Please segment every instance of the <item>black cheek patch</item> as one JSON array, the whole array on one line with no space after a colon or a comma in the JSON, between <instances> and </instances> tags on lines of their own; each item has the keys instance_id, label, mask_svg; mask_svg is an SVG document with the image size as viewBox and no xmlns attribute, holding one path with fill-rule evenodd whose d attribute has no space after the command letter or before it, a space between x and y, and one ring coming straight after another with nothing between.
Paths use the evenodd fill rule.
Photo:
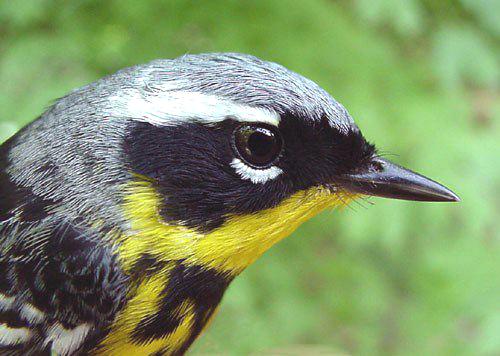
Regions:
<instances>
[{"instance_id":1,"label":"black cheek patch","mask_svg":"<svg viewBox=\"0 0 500 356\"><path fill-rule=\"evenodd\" d=\"M194 123L181 124L177 126L156 126L140 122L134 123L124 142L124 150L131 172L142 174L155 180L157 190L163 198L161 214L165 221L181 224L206 232L221 226L229 215L238 214L248 214L278 205L281 201L293 192L281 176L264 184L255 184L248 180L242 180L230 165L234 157L231 145L231 136L236 124L229 119L215 126L210 126Z\"/></svg>"},{"instance_id":2,"label":"black cheek patch","mask_svg":"<svg viewBox=\"0 0 500 356\"><path fill-rule=\"evenodd\" d=\"M283 115L279 127L284 143L282 155L276 165L285 173L262 184L256 184L241 178L230 164L236 156L231 145L233 131L238 123L228 119L216 125L205 125L198 123L186 123L173 126L157 126L142 122L133 122L123 143L128 169L133 173L138 173L153 179L156 184L155 188L163 200L160 212L165 221L184 225L204 232L208 232L221 226L229 216L250 214L279 205L282 201L298 191L307 189L313 186L333 183L337 175L351 172L368 163L375 152L374 147L367 142L356 128L346 133L340 132L329 124L328 118L317 121Z\"/></svg>"},{"instance_id":3,"label":"black cheek patch","mask_svg":"<svg viewBox=\"0 0 500 356\"><path fill-rule=\"evenodd\" d=\"M344 133L331 126L327 117L317 122L298 119L291 117L286 117L281 120L280 130L285 139L286 145L282 164L286 166L287 171L296 188L303 189L313 186L333 182L336 176L354 171L369 163L375 153L375 147L367 142L357 128Z\"/></svg>"}]
</instances>

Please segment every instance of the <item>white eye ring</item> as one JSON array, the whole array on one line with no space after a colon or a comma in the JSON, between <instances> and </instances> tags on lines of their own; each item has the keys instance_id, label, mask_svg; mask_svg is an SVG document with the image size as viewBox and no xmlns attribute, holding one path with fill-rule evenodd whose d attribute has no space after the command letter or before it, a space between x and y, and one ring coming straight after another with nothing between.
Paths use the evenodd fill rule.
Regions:
<instances>
[{"instance_id":1,"label":"white eye ring","mask_svg":"<svg viewBox=\"0 0 500 356\"><path fill-rule=\"evenodd\" d=\"M230 165L235 169L237 174L244 180L249 180L255 184L262 184L274 179L284 172L281 169L275 166L270 167L265 169L256 169L249 166L239 159L238 158L234 158Z\"/></svg>"}]
</instances>

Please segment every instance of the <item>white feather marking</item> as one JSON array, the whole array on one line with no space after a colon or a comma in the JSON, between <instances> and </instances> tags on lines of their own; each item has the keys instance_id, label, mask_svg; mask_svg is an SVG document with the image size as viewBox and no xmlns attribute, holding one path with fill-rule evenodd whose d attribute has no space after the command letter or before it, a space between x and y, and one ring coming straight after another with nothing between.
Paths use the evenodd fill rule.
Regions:
<instances>
[{"instance_id":1,"label":"white feather marking","mask_svg":"<svg viewBox=\"0 0 500 356\"><path fill-rule=\"evenodd\" d=\"M14 305L15 301L15 297L9 297L4 294L0 293L0 310L6 310L11 309Z\"/></svg>"},{"instance_id":2,"label":"white feather marking","mask_svg":"<svg viewBox=\"0 0 500 356\"><path fill-rule=\"evenodd\" d=\"M21 317L22 317L28 321L28 322L38 324L36 323L41 323L45 318L45 317L44 313L31 304L27 303L21 307L20 313Z\"/></svg>"},{"instance_id":3,"label":"white feather marking","mask_svg":"<svg viewBox=\"0 0 500 356\"><path fill-rule=\"evenodd\" d=\"M239 176L243 179L252 181L255 184L262 184L279 176L283 171L279 168L274 166L264 169L255 169L247 165L239 159L234 158L231 165L236 171Z\"/></svg>"},{"instance_id":4,"label":"white feather marking","mask_svg":"<svg viewBox=\"0 0 500 356\"><path fill-rule=\"evenodd\" d=\"M15 345L27 342L33 336L30 330L26 328L11 328L4 324L0 324L0 345L6 346L7 345Z\"/></svg>"},{"instance_id":5,"label":"white feather marking","mask_svg":"<svg viewBox=\"0 0 500 356\"><path fill-rule=\"evenodd\" d=\"M156 125L173 125L184 122L198 122L210 124L221 122L229 117L237 121L246 122L260 122L278 126L280 119L279 115L271 110L243 105L229 100L212 95L206 95L198 92L178 91L165 91L156 93L148 93L147 97L138 92L121 93L109 99L111 104L109 115L129 117L139 121L143 121Z\"/></svg>"},{"instance_id":6,"label":"white feather marking","mask_svg":"<svg viewBox=\"0 0 500 356\"><path fill-rule=\"evenodd\" d=\"M77 350L81 345L85 339L87 335L91 329L91 325L86 323L78 326L72 329L65 329L62 325L57 323L50 327L46 338L44 344L46 345L52 342L52 346L51 349L52 353L63 356L71 354Z\"/></svg>"}]
</instances>

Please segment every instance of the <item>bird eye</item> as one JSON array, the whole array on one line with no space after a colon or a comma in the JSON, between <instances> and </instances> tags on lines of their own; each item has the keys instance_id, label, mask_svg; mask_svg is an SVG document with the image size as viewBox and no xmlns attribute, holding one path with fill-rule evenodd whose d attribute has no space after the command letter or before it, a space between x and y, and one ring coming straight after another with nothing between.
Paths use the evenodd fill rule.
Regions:
<instances>
[{"instance_id":1,"label":"bird eye","mask_svg":"<svg viewBox=\"0 0 500 356\"><path fill-rule=\"evenodd\" d=\"M236 152L246 163L255 168L266 168L272 164L279 156L281 152L283 144L282 139L277 129L271 126L265 125L241 125L234 130L233 145Z\"/></svg>"}]
</instances>

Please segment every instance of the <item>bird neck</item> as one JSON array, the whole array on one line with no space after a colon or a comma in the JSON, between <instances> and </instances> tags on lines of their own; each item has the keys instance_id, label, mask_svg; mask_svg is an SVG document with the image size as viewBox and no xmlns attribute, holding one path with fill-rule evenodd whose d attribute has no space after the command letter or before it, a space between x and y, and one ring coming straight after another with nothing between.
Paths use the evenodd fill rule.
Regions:
<instances>
[{"instance_id":1,"label":"bird neck","mask_svg":"<svg viewBox=\"0 0 500 356\"><path fill-rule=\"evenodd\" d=\"M295 194L273 208L247 215L232 216L220 227L205 233L179 225L165 223L159 213L162 200L153 183L146 180L135 180L126 186L126 195L122 206L128 226L117 242L118 253L123 269L130 277L132 284L129 301L116 320L102 346L102 350L121 352L123 347L143 354L163 350L178 352L186 349L199 334L215 312L229 283L249 265L273 245L294 231L299 225L325 208L345 203L351 197L335 195L323 188L313 188Z\"/></svg>"}]
</instances>

